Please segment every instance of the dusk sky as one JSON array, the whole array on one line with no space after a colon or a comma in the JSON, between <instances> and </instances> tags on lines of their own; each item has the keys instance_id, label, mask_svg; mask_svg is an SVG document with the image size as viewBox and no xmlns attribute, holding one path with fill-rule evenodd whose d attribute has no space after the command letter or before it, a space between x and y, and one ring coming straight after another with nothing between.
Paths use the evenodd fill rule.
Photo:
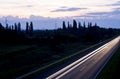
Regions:
<instances>
[{"instance_id":1,"label":"dusk sky","mask_svg":"<svg viewBox=\"0 0 120 79\"><path fill-rule=\"evenodd\" d=\"M107 27L113 27L118 28L120 25L120 0L0 0L0 22L4 23L6 17L10 25L11 24L14 22L18 22L19 21L23 23L24 24L27 20L29 21L33 21L35 26L35 28L45 29L50 28L55 28L55 22L57 25L57 27L60 27L62 22L62 20L69 21L70 21L73 19L77 19L77 20L82 22L85 21L97 22L100 26Z\"/></svg>"}]
</instances>

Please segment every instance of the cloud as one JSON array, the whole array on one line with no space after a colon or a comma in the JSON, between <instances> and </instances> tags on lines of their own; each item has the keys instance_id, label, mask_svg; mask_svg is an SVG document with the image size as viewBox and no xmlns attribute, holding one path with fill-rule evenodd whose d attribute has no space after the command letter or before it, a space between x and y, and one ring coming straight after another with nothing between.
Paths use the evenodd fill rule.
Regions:
<instances>
[{"instance_id":1,"label":"cloud","mask_svg":"<svg viewBox=\"0 0 120 79\"><path fill-rule=\"evenodd\" d=\"M33 5L25 5L25 7L29 7L27 8L33 7Z\"/></svg>"},{"instance_id":2,"label":"cloud","mask_svg":"<svg viewBox=\"0 0 120 79\"><path fill-rule=\"evenodd\" d=\"M61 6L63 7L59 7L62 8L68 8L65 6Z\"/></svg>"},{"instance_id":3,"label":"cloud","mask_svg":"<svg viewBox=\"0 0 120 79\"><path fill-rule=\"evenodd\" d=\"M115 11L111 12L111 14L120 15L120 8L114 8L114 10Z\"/></svg>"},{"instance_id":4,"label":"cloud","mask_svg":"<svg viewBox=\"0 0 120 79\"><path fill-rule=\"evenodd\" d=\"M120 15L120 8L113 8L113 11L109 12L97 12L89 13L86 15L91 15L98 16L96 15L100 16L105 15L107 16L112 15L117 15L115 16Z\"/></svg>"},{"instance_id":5,"label":"cloud","mask_svg":"<svg viewBox=\"0 0 120 79\"><path fill-rule=\"evenodd\" d=\"M101 4L96 5L98 6L104 6L109 7L110 6L115 7L120 6L120 1L118 1L114 3L109 4L111 3Z\"/></svg>"},{"instance_id":6,"label":"cloud","mask_svg":"<svg viewBox=\"0 0 120 79\"><path fill-rule=\"evenodd\" d=\"M88 8L78 8L76 7L68 8L64 6L65 7L59 7L61 8L51 11L52 12L64 12L71 11L75 11L87 9Z\"/></svg>"},{"instance_id":7,"label":"cloud","mask_svg":"<svg viewBox=\"0 0 120 79\"><path fill-rule=\"evenodd\" d=\"M83 19L119 19L120 21L120 7L116 8L112 8L112 11L108 12L103 11L105 12L93 12L87 13L83 15L73 16L77 18L77 17Z\"/></svg>"},{"instance_id":8,"label":"cloud","mask_svg":"<svg viewBox=\"0 0 120 79\"><path fill-rule=\"evenodd\" d=\"M20 7L25 8L31 8L35 6L30 4L29 4L27 5L16 5L17 8L22 8ZM15 6L14 5L14 7L15 7Z\"/></svg>"},{"instance_id":9,"label":"cloud","mask_svg":"<svg viewBox=\"0 0 120 79\"><path fill-rule=\"evenodd\" d=\"M105 15L110 13L108 12L95 12L91 13L88 13L88 15Z\"/></svg>"},{"instance_id":10,"label":"cloud","mask_svg":"<svg viewBox=\"0 0 120 79\"><path fill-rule=\"evenodd\" d=\"M112 4L112 6L120 6L120 1L119 1L116 3Z\"/></svg>"},{"instance_id":11,"label":"cloud","mask_svg":"<svg viewBox=\"0 0 120 79\"><path fill-rule=\"evenodd\" d=\"M120 1L117 1L116 3L105 5L106 6L120 6Z\"/></svg>"}]
</instances>

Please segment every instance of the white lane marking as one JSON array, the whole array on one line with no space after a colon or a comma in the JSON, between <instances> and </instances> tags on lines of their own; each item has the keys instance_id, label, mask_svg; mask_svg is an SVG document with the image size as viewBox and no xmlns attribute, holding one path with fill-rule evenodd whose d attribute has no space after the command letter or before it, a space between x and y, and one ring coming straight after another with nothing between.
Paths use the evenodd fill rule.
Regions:
<instances>
[{"instance_id":1,"label":"white lane marking","mask_svg":"<svg viewBox=\"0 0 120 79\"><path fill-rule=\"evenodd\" d=\"M70 68L71 67L75 64L79 63L80 61L88 57L88 56L90 56L91 54L92 56L95 54L95 52L98 52L99 50L102 50L104 47L111 43L111 41L105 44L92 52L94 51L79 59L79 60L76 61L77 61L69 65L61 70L60 70L54 74L48 77L46 79L51 79L57 76L57 75L60 75L62 72L64 72ZM92 55L93 54L93 55ZM76 67L76 66L75 67Z\"/></svg>"},{"instance_id":2,"label":"white lane marking","mask_svg":"<svg viewBox=\"0 0 120 79\"><path fill-rule=\"evenodd\" d=\"M107 58L106 62L105 62L96 74L93 78L94 79L96 79L99 74L103 69L107 63L114 54L115 52L114 53L113 53L108 57L110 58ZM117 46L116 49L115 49L114 47L115 51L116 51L117 48L118 49L120 47L119 43L120 44L119 40L120 38L118 40L118 44L116 43L118 47Z\"/></svg>"},{"instance_id":3,"label":"white lane marking","mask_svg":"<svg viewBox=\"0 0 120 79\"><path fill-rule=\"evenodd\" d=\"M79 66L81 64L89 59L99 52L103 49L105 48L106 47L102 48L99 50L94 54L93 54L84 60L79 63L75 66L70 69L62 74L61 74L55 79L60 79L61 78L68 73ZM116 41L117 42L116 38L115 40L111 41L110 43L105 46L107 46L111 44Z\"/></svg>"},{"instance_id":4,"label":"white lane marking","mask_svg":"<svg viewBox=\"0 0 120 79\"><path fill-rule=\"evenodd\" d=\"M102 49L98 51L90 56L79 63L68 70L61 74L57 77L55 78L58 79L59 79L71 71L76 68L83 63L89 59L102 50Z\"/></svg>"}]
</instances>

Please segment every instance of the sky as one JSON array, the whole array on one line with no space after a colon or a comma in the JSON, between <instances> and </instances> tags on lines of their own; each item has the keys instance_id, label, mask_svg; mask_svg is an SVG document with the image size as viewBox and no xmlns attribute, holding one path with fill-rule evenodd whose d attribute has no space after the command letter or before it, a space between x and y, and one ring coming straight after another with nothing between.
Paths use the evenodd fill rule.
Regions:
<instances>
[{"instance_id":1,"label":"sky","mask_svg":"<svg viewBox=\"0 0 120 79\"><path fill-rule=\"evenodd\" d=\"M25 25L24 25L26 21L33 21L36 29L53 29L59 27L61 27L62 22L64 19L67 23L67 21L71 21L71 23L73 19L76 19L78 21L85 21L89 22L90 21L95 23L96 21L100 26L107 27L112 27L119 28L120 24L120 0L0 0L0 22L4 24L5 22L6 17L9 24L11 24L15 22L21 21L24 26L22 27L25 28Z\"/></svg>"}]
</instances>

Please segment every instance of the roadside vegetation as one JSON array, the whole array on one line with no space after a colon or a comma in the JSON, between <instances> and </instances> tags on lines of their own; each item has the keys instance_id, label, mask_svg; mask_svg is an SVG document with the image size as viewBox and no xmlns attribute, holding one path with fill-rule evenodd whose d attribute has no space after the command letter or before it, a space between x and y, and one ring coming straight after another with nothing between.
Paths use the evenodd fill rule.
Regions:
<instances>
[{"instance_id":1,"label":"roadside vegetation","mask_svg":"<svg viewBox=\"0 0 120 79\"><path fill-rule=\"evenodd\" d=\"M30 46L22 45L12 46L8 47L10 46L0 47L2 48L0 52L1 53L0 56L0 78L15 78L26 73L38 68L45 66L64 58L65 57L71 55L80 50L88 47L92 45L87 44L85 45L86 44L76 43L70 43L68 44L62 44L60 45L64 46L64 52L61 48L62 51L57 51L57 52L53 50L53 47L52 49L51 45L46 46L44 45L40 46L34 45L28 45ZM64 62L63 60L62 62ZM58 62L57 64L59 64Z\"/></svg>"},{"instance_id":2,"label":"roadside vegetation","mask_svg":"<svg viewBox=\"0 0 120 79\"><path fill-rule=\"evenodd\" d=\"M26 29L24 30L21 29L21 25L20 23L16 23L10 27L7 23L4 27L0 22L0 77L1 79L8 78L15 78L26 73L38 68L43 67L57 61L61 59L69 56L74 54L74 53L87 48L95 44L99 43L103 41L114 37L120 34L120 29L110 28L103 28L99 26L95 23L96 24L92 24L90 21L87 25L85 22L82 25L81 23L76 21L77 20L73 20L73 24L70 24L69 21L67 25L64 20L62 28L60 28L52 30L35 30L33 29L34 27L32 22L28 23L27 21L26 24ZM81 54L80 52L79 56Z\"/></svg>"}]
</instances>

